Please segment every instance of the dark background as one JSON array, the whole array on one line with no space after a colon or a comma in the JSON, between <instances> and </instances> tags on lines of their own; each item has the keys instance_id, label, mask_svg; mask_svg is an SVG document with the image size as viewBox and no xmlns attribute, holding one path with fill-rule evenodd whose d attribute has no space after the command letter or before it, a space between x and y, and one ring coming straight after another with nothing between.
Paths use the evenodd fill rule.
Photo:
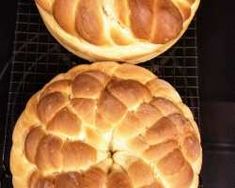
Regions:
<instances>
[{"instance_id":1,"label":"dark background","mask_svg":"<svg viewBox=\"0 0 235 188\"><path fill-rule=\"evenodd\" d=\"M202 173L205 187L214 188L235 188L235 30L234 1L232 0L223 1L219 0L208 1L204 0L199 11L199 53L201 88L200 86L201 98L202 133L204 144L204 158L203 171Z\"/></svg>"},{"instance_id":2,"label":"dark background","mask_svg":"<svg viewBox=\"0 0 235 188\"><path fill-rule=\"evenodd\" d=\"M199 45L200 81L201 103L202 129L201 131L203 140L204 154L202 176L203 183L205 188L235 188L235 31L234 0L225 1L217 0L210 1L202 0L200 8L198 12L198 41ZM4 120L6 111L5 111L7 103L9 75L10 65L9 61L11 56L13 42L16 8L16 1L4 1L4 5L0 9L0 97L0 132L3 131ZM4 138L0 138L0 145L2 140Z\"/></svg>"}]
</instances>

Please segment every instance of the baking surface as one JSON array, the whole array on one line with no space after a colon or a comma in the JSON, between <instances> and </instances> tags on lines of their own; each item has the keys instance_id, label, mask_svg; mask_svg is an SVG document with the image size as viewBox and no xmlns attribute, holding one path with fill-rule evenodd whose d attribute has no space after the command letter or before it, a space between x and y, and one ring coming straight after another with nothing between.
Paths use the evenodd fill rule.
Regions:
<instances>
[{"instance_id":1,"label":"baking surface","mask_svg":"<svg viewBox=\"0 0 235 188\"><path fill-rule=\"evenodd\" d=\"M4 164L1 173L3 173L5 177L2 183L2 187L11 187L11 178L9 168L8 166L9 152L11 145L11 134L16 120L23 109L30 96L41 88L46 83L56 75L61 72L65 72L70 68L75 65L89 62L78 58L67 51L53 39L46 29L41 20L33 1L19 0L17 8L17 15L15 37L14 48L10 80L10 86L8 102L7 119L5 127L4 138L4 156L0 158ZM197 39L196 31L197 31L196 19L194 21L184 36L177 44L166 53L159 57L140 65L150 70L160 77L170 82L175 87L182 97L184 102L190 107L193 112L198 123L200 123L199 108L199 94L198 81L199 83L198 68Z\"/></svg>"}]
</instances>

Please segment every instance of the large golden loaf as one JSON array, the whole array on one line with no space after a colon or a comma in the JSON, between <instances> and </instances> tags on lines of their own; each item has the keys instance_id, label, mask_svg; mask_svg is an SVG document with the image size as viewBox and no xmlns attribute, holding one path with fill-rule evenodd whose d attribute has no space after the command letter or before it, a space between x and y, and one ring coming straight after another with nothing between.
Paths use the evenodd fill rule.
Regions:
<instances>
[{"instance_id":1,"label":"large golden loaf","mask_svg":"<svg viewBox=\"0 0 235 188\"><path fill-rule=\"evenodd\" d=\"M14 188L197 188L202 159L202 153L198 128L188 107L182 103L180 96L170 84L158 78L146 69L130 64L119 64L112 62L103 62L89 65L81 65L74 68L65 74L61 74L56 77L30 99L24 111L18 120L13 133L13 144L11 152L11 168Z\"/></svg>"},{"instance_id":2,"label":"large golden loaf","mask_svg":"<svg viewBox=\"0 0 235 188\"><path fill-rule=\"evenodd\" d=\"M188 27L197 10L200 0L35 0L37 6L46 26L53 36L66 48L70 51L79 56L92 61L101 61L105 60L130 62L137 63L145 61L157 56L165 51L173 45L183 34Z\"/></svg>"}]
</instances>

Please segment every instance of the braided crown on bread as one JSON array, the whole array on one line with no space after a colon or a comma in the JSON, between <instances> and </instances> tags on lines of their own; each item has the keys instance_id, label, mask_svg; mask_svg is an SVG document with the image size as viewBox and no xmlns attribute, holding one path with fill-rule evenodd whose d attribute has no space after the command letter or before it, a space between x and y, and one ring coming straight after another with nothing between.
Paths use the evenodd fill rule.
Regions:
<instances>
[{"instance_id":1,"label":"braided crown on bread","mask_svg":"<svg viewBox=\"0 0 235 188\"><path fill-rule=\"evenodd\" d=\"M136 63L150 59L158 55L163 52L175 43L181 36L187 28L193 17L199 5L199 0L35 0L43 19L49 30L56 39L70 51L80 56L89 60L108 60L127 61Z\"/></svg>"},{"instance_id":2,"label":"braided crown on bread","mask_svg":"<svg viewBox=\"0 0 235 188\"><path fill-rule=\"evenodd\" d=\"M198 188L198 175L200 171L202 156L199 131L189 108L184 105L175 89L168 83L160 79L144 68L128 64L119 64L112 62L106 63L96 63L89 65L81 65L74 68L67 73L58 75L41 90L30 99L24 111L16 124L13 135L13 144L11 152L11 168L14 188L127 188Z\"/></svg>"}]
</instances>

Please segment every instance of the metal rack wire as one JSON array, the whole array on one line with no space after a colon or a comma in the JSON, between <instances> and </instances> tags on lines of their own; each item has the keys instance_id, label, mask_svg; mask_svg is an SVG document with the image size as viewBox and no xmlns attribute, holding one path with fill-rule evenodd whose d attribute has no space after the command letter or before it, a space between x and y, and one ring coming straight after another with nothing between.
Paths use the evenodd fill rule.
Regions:
<instances>
[{"instance_id":1,"label":"metal rack wire","mask_svg":"<svg viewBox=\"0 0 235 188\"><path fill-rule=\"evenodd\" d=\"M65 72L70 68L75 65L88 62L77 57L70 53L57 43L54 39L48 32L41 20L33 1L23 0L18 0L17 13L14 48L10 80L10 85L8 103L8 108L6 116L5 132L1 135L5 138L3 145L3 153L1 157L1 166L0 168L1 181L0 187L12 187L11 182L11 176L9 168L9 160L12 130L17 119L29 98L46 83L56 75L61 72ZM140 65L150 70L160 77L170 82L175 87L182 97L183 101L190 107L198 123L200 123L199 94L199 89L198 85L199 79L197 43L197 27L196 20L194 20L185 34L182 38L175 46L159 57Z\"/></svg>"}]
</instances>

